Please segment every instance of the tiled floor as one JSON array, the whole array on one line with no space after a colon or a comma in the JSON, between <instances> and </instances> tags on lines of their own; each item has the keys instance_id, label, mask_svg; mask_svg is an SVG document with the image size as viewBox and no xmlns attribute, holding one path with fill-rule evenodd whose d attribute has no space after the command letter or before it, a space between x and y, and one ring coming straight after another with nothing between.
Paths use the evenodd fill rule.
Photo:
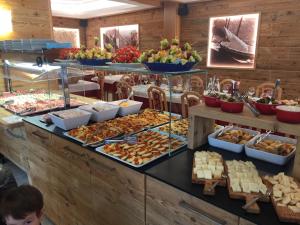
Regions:
<instances>
[{"instance_id":1,"label":"tiled floor","mask_svg":"<svg viewBox=\"0 0 300 225\"><path fill-rule=\"evenodd\" d=\"M30 184L29 183L28 177L26 173L11 162L6 160L5 159L5 164L12 172L16 180L18 185L26 184ZM51 222L48 218L44 218L42 225L55 225L55 224Z\"/></svg>"}]
</instances>

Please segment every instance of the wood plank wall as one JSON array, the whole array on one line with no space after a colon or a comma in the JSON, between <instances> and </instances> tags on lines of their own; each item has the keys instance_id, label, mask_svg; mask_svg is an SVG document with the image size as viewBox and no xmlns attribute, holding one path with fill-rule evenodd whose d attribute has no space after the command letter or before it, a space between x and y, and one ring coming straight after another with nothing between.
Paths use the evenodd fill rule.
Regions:
<instances>
[{"instance_id":1,"label":"wood plank wall","mask_svg":"<svg viewBox=\"0 0 300 225\"><path fill-rule=\"evenodd\" d=\"M4 36L0 36L0 40L14 39L44 38L51 39L53 35L52 28L52 18L51 13L50 0L0 0L0 7L12 10L12 18L13 32L9 34Z\"/></svg>"},{"instance_id":2,"label":"wood plank wall","mask_svg":"<svg viewBox=\"0 0 300 225\"><path fill-rule=\"evenodd\" d=\"M160 40L163 34L163 8L157 8L155 9L140 11L132 13L116 15L104 17L94 18L88 20L87 35L87 47L94 47L94 37L100 35L100 27L105 27L121 25L139 24L140 49L143 50L151 48L157 48Z\"/></svg>"},{"instance_id":3,"label":"wood plank wall","mask_svg":"<svg viewBox=\"0 0 300 225\"><path fill-rule=\"evenodd\" d=\"M53 17L53 27L73 28L79 29L80 33L80 44L82 45L86 45L86 28L81 26L80 25L80 19L67 18L61 17Z\"/></svg>"},{"instance_id":4,"label":"wood plank wall","mask_svg":"<svg viewBox=\"0 0 300 225\"><path fill-rule=\"evenodd\" d=\"M11 10L12 14L12 18L13 32L2 36L0 36L0 40L21 39L39 38L44 39L52 39L53 35L52 26L52 17L51 13L50 0L0 0L0 8ZM0 91L4 91L5 88L3 79L0 78ZM29 87L24 85L29 85L24 82L22 88L30 89ZM41 83L37 87L47 87L47 85ZM0 77L3 77L2 73L2 69L0 67ZM1 54L0 57L1 60Z\"/></svg>"},{"instance_id":5,"label":"wood plank wall","mask_svg":"<svg viewBox=\"0 0 300 225\"><path fill-rule=\"evenodd\" d=\"M300 97L300 1L298 0L238 0L219 0L200 3L189 4L189 16L182 17L181 36L181 42L187 41L195 44L194 46L203 54L206 56L207 50L209 17L214 16L231 15L257 12L261 12L261 24L259 34L257 57L257 65L255 70L239 70L217 69L209 69L210 74L221 76L221 78L232 78L240 81L244 89L250 86L256 86L261 83L269 81L273 82L276 78L280 78L284 89L283 97L288 98L295 98ZM206 64L206 59L202 64L202 69Z\"/></svg>"}]
</instances>

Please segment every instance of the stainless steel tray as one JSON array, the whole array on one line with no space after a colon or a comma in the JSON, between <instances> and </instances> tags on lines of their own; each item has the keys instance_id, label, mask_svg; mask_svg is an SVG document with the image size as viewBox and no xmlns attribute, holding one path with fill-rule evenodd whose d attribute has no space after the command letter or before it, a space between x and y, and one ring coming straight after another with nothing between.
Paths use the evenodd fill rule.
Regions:
<instances>
[{"instance_id":1,"label":"stainless steel tray","mask_svg":"<svg viewBox=\"0 0 300 225\"><path fill-rule=\"evenodd\" d=\"M170 153L171 151L171 153L175 152L185 146L186 146L187 142L186 138L177 135L173 135L172 133L171 137L181 141L183 142L183 145L175 149L165 153L143 164L137 165L131 163L123 160L115 156L108 154L104 152L104 146L101 146L95 149L98 152L109 157L113 158L117 160L133 167L138 168L142 167L164 156ZM151 130L159 133L163 135L166 135L166 133L160 132L154 129L149 129Z\"/></svg>"}]
</instances>

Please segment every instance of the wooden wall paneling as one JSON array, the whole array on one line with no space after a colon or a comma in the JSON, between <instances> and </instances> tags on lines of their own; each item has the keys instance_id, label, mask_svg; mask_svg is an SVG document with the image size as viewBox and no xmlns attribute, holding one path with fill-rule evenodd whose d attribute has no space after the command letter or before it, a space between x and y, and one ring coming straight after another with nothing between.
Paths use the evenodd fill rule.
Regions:
<instances>
[{"instance_id":1,"label":"wooden wall paneling","mask_svg":"<svg viewBox=\"0 0 300 225\"><path fill-rule=\"evenodd\" d=\"M282 80L281 84L283 88L283 98L296 98L300 96L300 92L299 88L300 82L300 59L299 55L300 49L300 37L299 26L295 26L298 22L300 14L300 1L294 0L272 0L264 2L257 0L250 1L244 0L222 0L218 1L213 1L188 4L189 8L189 15L181 18L181 39L182 43L187 42L194 43L194 47L206 57L207 51L208 26L209 18L213 16L231 15L257 12L261 12L261 24L259 34L256 63L256 69L252 70L208 69L211 75L219 75L221 79L226 78L236 79L241 81L241 85L246 89L251 86L255 86L267 81L274 82L277 77ZM206 66L206 59L199 65L204 69Z\"/></svg>"},{"instance_id":2,"label":"wooden wall paneling","mask_svg":"<svg viewBox=\"0 0 300 225\"><path fill-rule=\"evenodd\" d=\"M53 37L52 26L52 18L51 11L50 0L42 1L44 0L21 0L23 1L15 0L0 0L0 6L12 10L12 18L13 32L3 36L0 36L0 40L15 39L43 38L50 39Z\"/></svg>"},{"instance_id":3,"label":"wooden wall paneling","mask_svg":"<svg viewBox=\"0 0 300 225\"><path fill-rule=\"evenodd\" d=\"M135 24L139 24L139 28L140 50L155 49L159 47L159 42L163 36L163 24L164 16L163 8L157 8L148 10L139 11L132 13L123 14L104 17L94 18L88 20L88 25L86 34L87 36L87 47L94 47L94 37L100 35L100 27L106 27L124 25Z\"/></svg>"},{"instance_id":4,"label":"wooden wall paneling","mask_svg":"<svg viewBox=\"0 0 300 225\"><path fill-rule=\"evenodd\" d=\"M91 169L92 174L91 179L91 186L93 189L93 195L92 206L95 212L94 217L98 224L113 225L141 225L145 224L145 189L144 174L140 173L95 153L89 152Z\"/></svg>"},{"instance_id":5,"label":"wooden wall paneling","mask_svg":"<svg viewBox=\"0 0 300 225\"><path fill-rule=\"evenodd\" d=\"M50 150L57 156L56 166L59 170L56 170L54 186L60 194L62 203L65 203L64 209L68 212L66 217L62 218L62 224L71 225L73 224L82 225L88 224L93 225L98 225L93 220L93 210L91 202L92 202L91 173L88 161L87 150L76 144L71 143L57 136L53 135L52 142L54 147Z\"/></svg>"},{"instance_id":6,"label":"wooden wall paneling","mask_svg":"<svg viewBox=\"0 0 300 225\"><path fill-rule=\"evenodd\" d=\"M178 9L179 3L170 1L166 1L163 5L164 5L164 37L170 40L176 37L176 38L180 39L180 30L181 18L178 14Z\"/></svg>"},{"instance_id":7,"label":"wooden wall paneling","mask_svg":"<svg viewBox=\"0 0 300 225\"><path fill-rule=\"evenodd\" d=\"M53 27L73 28L79 29L80 35L80 44L86 46L86 28L81 26L80 25L80 19L67 18L61 17L53 17Z\"/></svg>"},{"instance_id":8,"label":"wooden wall paneling","mask_svg":"<svg viewBox=\"0 0 300 225\"><path fill-rule=\"evenodd\" d=\"M237 225L238 223L238 217L199 199L185 193L168 185L148 176L146 178L146 225L172 225L176 224L183 225L187 224L202 225L222 224Z\"/></svg>"}]
</instances>

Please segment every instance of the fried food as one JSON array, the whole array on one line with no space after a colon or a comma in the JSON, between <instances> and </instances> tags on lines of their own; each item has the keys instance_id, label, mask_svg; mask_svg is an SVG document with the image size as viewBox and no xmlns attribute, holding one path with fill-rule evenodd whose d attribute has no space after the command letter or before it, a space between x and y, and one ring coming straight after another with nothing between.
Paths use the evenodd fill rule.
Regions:
<instances>
[{"instance_id":1,"label":"fried food","mask_svg":"<svg viewBox=\"0 0 300 225\"><path fill-rule=\"evenodd\" d=\"M110 155L117 157L122 160L130 163L134 165L141 165L146 163L156 158L165 153L169 151L169 139L167 135L160 134L160 133L148 130L150 131L145 131L137 134L137 140L138 140L136 144L122 143L118 143L108 144L104 146L104 152ZM176 150L184 144L183 142L174 138L171 138L171 150Z\"/></svg>"}]
</instances>

